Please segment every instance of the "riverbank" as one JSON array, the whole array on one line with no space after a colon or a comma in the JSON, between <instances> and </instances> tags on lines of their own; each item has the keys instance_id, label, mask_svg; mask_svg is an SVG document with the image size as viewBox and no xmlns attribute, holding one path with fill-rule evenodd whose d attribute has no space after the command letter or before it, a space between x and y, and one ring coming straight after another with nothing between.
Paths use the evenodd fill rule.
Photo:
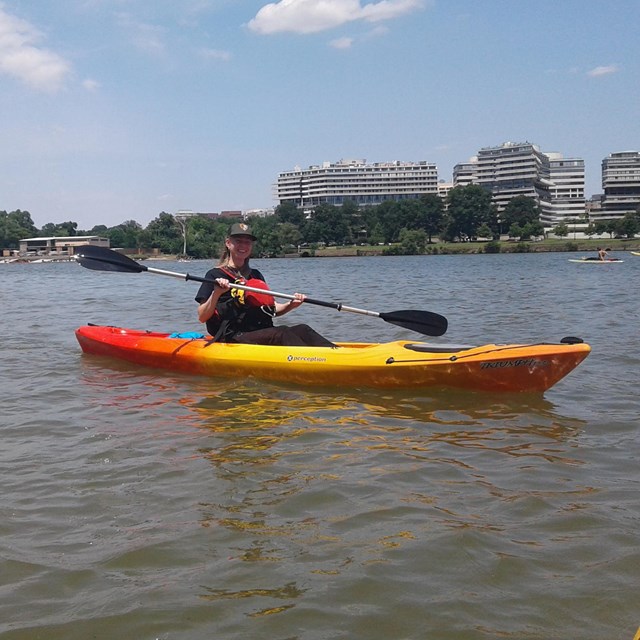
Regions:
<instances>
[{"instance_id":1,"label":"riverbank","mask_svg":"<svg viewBox=\"0 0 640 640\"><path fill-rule=\"evenodd\" d=\"M554 239L535 241L522 242L516 241L484 241L451 243L439 242L428 244L423 255L447 255L497 253L575 252L590 252L596 254L598 247L603 247L612 252L640 250L640 238L624 239ZM402 253L400 245L354 245L350 246L325 247L313 250L303 250L296 254L288 254L287 257L343 257L385 255L397 255Z\"/></svg>"}]
</instances>

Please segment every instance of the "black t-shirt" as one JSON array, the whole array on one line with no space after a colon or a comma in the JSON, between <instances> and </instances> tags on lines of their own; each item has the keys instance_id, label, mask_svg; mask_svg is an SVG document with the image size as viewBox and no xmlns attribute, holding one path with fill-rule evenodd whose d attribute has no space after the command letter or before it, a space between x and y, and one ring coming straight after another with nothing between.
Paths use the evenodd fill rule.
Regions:
<instances>
[{"instance_id":1,"label":"black t-shirt","mask_svg":"<svg viewBox=\"0 0 640 640\"><path fill-rule=\"evenodd\" d=\"M234 332L246 332L273 325L270 317L260 311L257 317L260 325L256 324L256 314L248 313L240 320L239 325L234 328ZM231 302L232 296L230 291L226 291L220 297L216 307L219 312L210 318L206 323L207 330L211 336L215 336L220 328L223 320L224 310L226 306ZM210 297L214 290L215 285L211 282L203 282L196 295L195 299L200 305ZM206 273L205 278L212 281L218 278L224 278L228 280L232 283L235 281L231 273L222 268L214 267ZM266 283L266 280L260 271L256 269L252 269L245 279L251 278L260 280Z\"/></svg>"}]
</instances>

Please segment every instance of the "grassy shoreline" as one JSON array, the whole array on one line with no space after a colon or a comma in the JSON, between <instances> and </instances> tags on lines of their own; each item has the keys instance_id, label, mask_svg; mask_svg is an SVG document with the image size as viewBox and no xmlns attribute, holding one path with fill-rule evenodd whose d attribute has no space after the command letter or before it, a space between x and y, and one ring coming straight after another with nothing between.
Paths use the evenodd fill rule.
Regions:
<instances>
[{"instance_id":1,"label":"grassy shoreline","mask_svg":"<svg viewBox=\"0 0 640 640\"><path fill-rule=\"evenodd\" d=\"M569 238L522 242L514 241L499 241L499 251L487 251L487 241L456 243L437 242L427 245L424 255L478 254L497 253L532 253L555 252L584 252L596 254L598 247L604 247L611 252L640 251L640 238L624 239L575 239ZM309 256L322 257L343 257L384 255L389 246L366 245L360 246L327 247L307 252ZM299 254L287 254L292 257ZM304 255L303 251L298 255Z\"/></svg>"}]
</instances>

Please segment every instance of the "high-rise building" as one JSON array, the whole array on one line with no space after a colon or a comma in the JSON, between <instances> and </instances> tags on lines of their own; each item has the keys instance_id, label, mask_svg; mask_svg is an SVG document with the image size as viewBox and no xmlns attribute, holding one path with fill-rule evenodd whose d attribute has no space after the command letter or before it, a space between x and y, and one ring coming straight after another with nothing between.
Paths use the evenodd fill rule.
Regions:
<instances>
[{"instance_id":1,"label":"high-rise building","mask_svg":"<svg viewBox=\"0 0 640 640\"><path fill-rule=\"evenodd\" d=\"M525 196L533 198L540 208L540 219L545 227L551 227L563 221L584 219L585 215L584 182L585 182L584 160L576 158L564 159L562 155L557 153L544 153L535 145L528 142L518 143L507 142L499 146L484 148L467 163L458 164L454 169L454 185L459 186L472 183L480 185L491 192L493 201L499 212L503 210L511 199L517 196Z\"/></svg>"},{"instance_id":2,"label":"high-rise building","mask_svg":"<svg viewBox=\"0 0 640 640\"><path fill-rule=\"evenodd\" d=\"M302 208L313 207L322 204L341 205L346 201L352 201L359 205L376 205L387 200L415 199L427 193L438 194L438 177L436 165L425 161L417 162L395 162L367 164L365 160L342 160L336 163L327 162L304 169L297 167L292 171L280 173L275 187L276 198L280 203L291 202Z\"/></svg>"},{"instance_id":3,"label":"high-rise building","mask_svg":"<svg viewBox=\"0 0 640 640\"><path fill-rule=\"evenodd\" d=\"M586 226L586 206L584 190L585 178L585 169L584 160L575 158L563 158L561 154L549 153L548 158L549 173L548 177L549 185L549 199L545 201L541 211L541 220L545 226L555 226L559 223L579 220L583 221L582 225Z\"/></svg>"},{"instance_id":4,"label":"high-rise building","mask_svg":"<svg viewBox=\"0 0 640 640\"><path fill-rule=\"evenodd\" d=\"M602 199L602 217L610 219L621 218L628 212L637 212L640 206L640 153L635 151L612 153L602 161L602 184L604 193Z\"/></svg>"},{"instance_id":5,"label":"high-rise building","mask_svg":"<svg viewBox=\"0 0 640 640\"><path fill-rule=\"evenodd\" d=\"M468 162L455 164L453 171L453 183L454 187L467 185L477 183L477 169L478 161L477 157L472 157Z\"/></svg>"}]
</instances>

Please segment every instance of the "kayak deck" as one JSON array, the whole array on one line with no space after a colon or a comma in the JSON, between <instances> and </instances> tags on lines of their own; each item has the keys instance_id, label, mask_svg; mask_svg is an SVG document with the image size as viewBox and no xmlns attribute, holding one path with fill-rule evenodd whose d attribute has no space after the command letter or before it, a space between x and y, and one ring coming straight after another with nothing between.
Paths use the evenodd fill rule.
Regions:
<instances>
[{"instance_id":1,"label":"kayak deck","mask_svg":"<svg viewBox=\"0 0 640 640\"><path fill-rule=\"evenodd\" d=\"M307 385L396 388L417 388L446 387L497 392L544 392L573 370L589 353L591 348L583 342L572 344L523 344L468 346L433 345L422 342L398 341L384 343L338 343L338 348L265 346L210 342L210 338L173 338L170 334L113 327L86 325L75 330L78 341L84 353L113 357L147 367L167 369L193 374L223 377L251 377Z\"/></svg>"}]
</instances>

